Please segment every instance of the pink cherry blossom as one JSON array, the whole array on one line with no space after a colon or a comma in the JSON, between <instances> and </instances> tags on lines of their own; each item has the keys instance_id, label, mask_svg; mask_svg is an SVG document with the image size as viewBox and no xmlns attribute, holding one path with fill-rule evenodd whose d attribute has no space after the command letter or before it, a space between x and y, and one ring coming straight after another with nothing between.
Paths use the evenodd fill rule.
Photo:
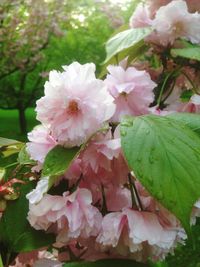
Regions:
<instances>
[{"instance_id":1,"label":"pink cherry blossom","mask_svg":"<svg viewBox=\"0 0 200 267\"><path fill-rule=\"evenodd\" d=\"M109 94L105 85L102 81L95 78L95 65L91 63L90 64L80 65L77 61L68 66L64 66L64 72L50 71L49 80L45 84L45 96L38 100L36 109L37 113L37 119L49 128L52 132L53 136L57 139L60 144L64 144L66 146L72 146L79 145L86 141L94 132L102 126L104 122L111 118L115 110L115 106L113 102L113 98Z\"/></svg>"},{"instance_id":2,"label":"pink cherry blossom","mask_svg":"<svg viewBox=\"0 0 200 267\"><path fill-rule=\"evenodd\" d=\"M115 188L127 182L127 179L129 170L126 162L122 153L120 140L119 127L117 127L112 135L110 130L106 133L100 133L93 138L82 152L80 155L83 177L79 185L80 187L87 188L91 191L95 202L101 201L102 195L102 184L106 190L115 187Z\"/></svg>"},{"instance_id":3,"label":"pink cherry blossom","mask_svg":"<svg viewBox=\"0 0 200 267\"><path fill-rule=\"evenodd\" d=\"M90 236L95 236L97 235L99 231L101 226L102 216L98 209L91 205L92 201L92 195L89 190L85 189L81 188L83 189L79 189L67 197L67 206L66 215L68 220L68 224L69 230L66 237L61 234L60 237L58 235L58 240L61 239L62 241L69 238L76 238L80 236L84 238L88 238Z\"/></svg>"},{"instance_id":4,"label":"pink cherry blossom","mask_svg":"<svg viewBox=\"0 0 200 267\"><path fill-rule=\"evenodd\" d=\"M41 229L46 230L50 229L58 233L57 241L62 243L67 242L72 238L82 237L86 238L97 235L100 229L102 217L100 213L97 208L92 205L92 196L89 190L81 188L83 189L78 189L73 193L69 195L69 193L64 193L63 196L55 196L47 194L43 197L39 203L35 204L29 203L29 208L28 219L31 225L37 230Z\"/></svg>"},{"instance_id":5,"label":"pink cherry blossom","mask_svg":"<svg viewBox=\"0 0 200 267\"><path fill-rule=\"evenodd\" d=\"M26 147L27 151L32 159L38 161L39 163L43 163L46 155L57 143L55 139L51 136L49 131L48 128L45 127L41 125L39 125L34 128L32 132L28 133L28 138L30 142L27 143Z\"/></svg>"},{"instance_id":6,"label":"pink cherry blossom","mask_svg":"<svg viewBox=\"0 0 200 267\"><path fill-rule=\"evenodd\" d=\"M58 230L62 229L62 227L66 226L67 222L66 218L64 217L66 210L66 199L62 196L54 196L47 194L39 201L41 202L34 204L29 203L29 207L28 220L29 222L35 229L40 230L48 230L49 227L54 223L58 224L57 225Z\"/></svg>"},{"instance_id":7,"label":"pink cherry blossom","mask_svg":"<svg viewBox=\"0 0 200 267\"><path fill-rule=\"evenodd\" d=\"M200 96L196 94L192 95L188 102L186 102L182 101L180 97L183 90L179 87L175 87L173 91L166 101L167 107L166 106L166 111L172 112L183 112L196 113L200 113Z\"/></svg>"},{"instance_id":8,"label":"pink cherry blossom","mask_svg":"<svg viewBox=\"0 0 200 267\"><path fill-rule=\"evenodd\" d=\"M113 140L111 130L109 130L106 134L102 134L100 133L91 140L84 151L83 152L81 156L83 169L83 173L87 172L89 167L95 173L97 173L100 168L102 168L106 170L111 171L111 165L112 159L117 158L118 158L119 155L121 151L121 147L120 138L116 138L114 139Z\"/></svg>"},{"instance_id":9,"label":"pink cherry blossom","mask_svg":"<svg viewBox=\"0 0 200 267\"><path fill-rule=\"evenodd\" d=\"M38 203L42 199L44 194L47 193L47 192L49 188L49 178L51 177L47 176L46 177L42 177L42 179L40 179L40 180L37 184L36 188L34 189L26 195L26 197L29 201L29 203L34 204Z\"/></svg>"},{"instance_id":10,"label":"pink cherry blossom","mask_svg":"<svg viewBox=\"0 0 200 267\"><path fill-rule=\"evenodd\" d=\"M157 215L151 212L143 211L138 211L130 209L125 209L121 212L117 212L108 214L103 218L102 229L96 241L106 248L116 248L118 252L122 255L126 255L131 253L132 257L139 258L143 261L146 261L148 257L152 258L157 257L157 259L162 256L167 254L177 241L176 238L177 234L176 229L164 227L160 223Z\"/></svg>"},{"instance_id":11,"label":"pink cherry blossom","mask_svg":"<svg viewBox=\"0 0 200 267\"><path fill-rule=\"evenodd\" d=\"M82 165L81 167L82 162L80 158L81 157L78 157L74 159L70 165L68 169L64 175L64 179L65 178L68 180L73 182L78 180L80 177L82 173Z\"/></svg>"},{"instance_id":12,"label":"pink cherry blossom","mask_svg":"<svg viewBox=\"0 0 200 267\"><path fill-rule=\"evenodd\" d=\"M108 211L120 211L125 208L130 208L132 204L131 201L131 194L129 189L125 188L118 186L120 187L110 187L106 192L106 203Z\"/></svg>"},{"instance_id":13,"label":"pink cherry blossom","mask_svg":"<svg viewBox=\"0 0 200 267\"><path fill-rule=\"evenodd\" d=\"M147 3L151 17L152 19L155 15L157 10L162 6L164 6L168 4L174 0L147 0ZM185 0L185 1L187 4L189 11L189 12L193 13L197 11L200 12L200 4L199 0Z\"/></svg>"},{"instance_id":14,"label":"pink cherry blossom","mask_svg":"<svg viewBox=\"0 0 200 267\"><path fill-rule=\"evenodd\" d=\"M182 0L175 0L164 6L160 7L160 8L156 13L155 18L152 23L153 27L155 30L161 44L165 45L169 44L173 44L177 38L184 38L194 43L200 43L200 14L196 13L189 13L188 10L187 3Z\"/></svg>"},{"instance_id":15,"label":"pink cherry blossom","mask_svg":"<svg viewBox=\"0 0 200 267\"><path fill-rule=\"evenodd\" d=\"M149 10L147 6L142 3L141 3L139 4L138 4L133 14L130 19L129 23L131 28L139 28L144 27L151 26L152 22L152 20L150 18Z\"/></svg>"},{"instance_id":16,"label":"pink cherry blossom","mask_svg":"<svg viewBox=\"0 0 200 267\"><path fill-rule=\"evenodd\" d=\"M158 9L159 11L159 8L166 5L171 2L173 1L171 0L148 0L146 1L147 3L150 14L151 19L154 18L157 11Z\"/></svg>"},{"instance_id":17,"label":"pink cherry blossom","mask_svg":"<svg viewBox=\"0 0 200 267\"><path fill-rule=\"evenodd\" d=\"M162 110L157 106L153 106L155 107L151 107L149 110L149 113L156 115L163 116L173 113L173 111Z\"/></svg>"},{"instance_id":18,"label":"pink cherry blossom","mask_svg":"<svg viewBox=\"0 0 200 267\"><path fill-rule=\"evenodd\" d=\"M109 91L115 100L116 107L116 111L113 117L112 116L112 121L117 122L120 120L123 115L140 115L148 113L149 106L152 101L153 103L154 97L153 90L156 85L151 79L149 74L145 71L140 71L133 67L129 67L129 68L125 70L119 66L109 66L108 69L109 73L106 78L105 83L108 85Z\"/></svg>"}]
</instances>

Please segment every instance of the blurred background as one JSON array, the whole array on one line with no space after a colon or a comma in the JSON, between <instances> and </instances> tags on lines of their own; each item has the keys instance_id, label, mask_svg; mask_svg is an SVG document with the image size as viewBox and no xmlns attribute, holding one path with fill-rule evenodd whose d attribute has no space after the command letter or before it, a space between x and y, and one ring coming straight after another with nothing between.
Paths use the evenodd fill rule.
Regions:
<instances>
[{"instance_id":1,"label":"blurred background","mask_svg":"<svg viewBox=\"0 0 200 267\"><path fill-rule=\"evenodd\" d=\"M67 65L77 60L81 63L94 62L97 67L97 76L100 71L101 65L105 57L105 49L104 45L106 41L116 29L127 22L134 9L136 1L126 0L18 0L0 0L0 136L10 138L21 140L26 140L26 133L32 129L37 123L34 110L36 100L43 95L44 85L45 81L48 77L49 71L53 69L60 70L62 65Z\"/></svg>"},{"instance_id":2,"label":"blurred background","mask_svg":"<svg viewBox=\"0 0 200 267\"><path fill-rule=\"evenodd\" d=\"M43 95L44 84L48 77L49 71L53 69L60 70L62 65L67 65L77 60L81 63L94 62L97 67L97 76L100 72L101 68L101 64L105 58L105 43L114 32L121 26L127 24L130 16L139 0L0 0L0 136L3 137L26 141L26 135L37 123L34 110L36 100ZM174 256L169 256L165 262L150 265L156 267L200 267L200 233L200 222L194 227L195 247L190 240L185 247L178 247Z\"/></svg>"}]
</instances>

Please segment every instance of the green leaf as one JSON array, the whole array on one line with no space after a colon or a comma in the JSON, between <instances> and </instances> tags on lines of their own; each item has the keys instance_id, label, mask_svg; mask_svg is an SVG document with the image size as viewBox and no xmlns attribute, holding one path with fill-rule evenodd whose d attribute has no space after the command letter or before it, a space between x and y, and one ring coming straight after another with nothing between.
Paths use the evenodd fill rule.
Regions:
<instances>
[{"instance_id":1,"label":"green leaf","mask_svg":"<svg viewBox=\"0 0 200 267\"><path fill-rule=\"evenodd\" d=\"M80 149L79 147L67 148L65 148L61 146L57 146L50 150L45 159L43 167L42 176L58 176L64 174L67 169L72 161L76 156L78 153Z\"/></svg>"},{"instance_id":2,"label":"green leaf","mask_svg":"<svg viewBox=\"0 0 200 267\"><path fill-rule=\"evenodd\" d=\"M21 142L15 141L17 140L8 139L0 137L0 154L2 158L2 156L4 157L8 157L14 154L18 153L24 144Z\"/></svg>"},{"instance_id":3,"label":"green leaf","mask_svg":"<svg viewBox=\"0 0 200 267\"><path fill-rule=\"evenodd\" d=\"M4 146L0 148L0 152L2 157L8 157L14 154L20 153L19 152L21 149L23 145L23 143L17 143L12 145L6 146Z\"/></svg>"},{"instance_id":4,"label":"green leaf","mask_svg":"<svg viewBox=\"0 0 200 267\"><path fill-rule=\"evenodd\" d=\"M166 116L168 117L175 120L183 123L188 127L190 128L199 135L200 135L200 116L199 114L189 113L173 113Z\"/></svg>"},{"instance_id":5,"label":"green leaf","mask_svg":"<svg viewBox=\"0 0 200 267\"><path fill-rule=\"evenodd\" d=\"M0 147L13 145L21 143L22 142L20 142L16 140L4 138L0 137Z\"/></svg>"},{"instance_id":6,"label":"green leaf","mask_svg":"<svg viewBox=\"0 0 200 267\"><path fill-rule=\"evenodd\" d=\"M77 262L67 263L62 267L124 267L122 266L129 267L148 267L148 265L141 263L136 262L132 260L128 260L114 259L109 259L105 260L101 260L94 262Z\"/></svg>"},{"instance_id":7,"label":"green leaf","mask_svg":"<svg viewBox=\"0 0 200 267\"><path fill-rule=\"evenodd\" d=\"M152 195L178 218L188 233L190 233L190 217L192 208L194 204L200 197L200 139L196 133L182 123L170 118L150 115L133 118L125 118L121 124L121 132L122 146L125 156L130 167L134 172L136 176L148 191Z\"/></svg>"},{"instance_id":8,"label":"green leaf","mask_svg":"<svg viewBox=\"0 0 200 267\"><path fill-rule=\"evenodd\" d=\"M152 29L150 28L138 28L136 29L130 29L119 33L114 36L110 39L108 41L106 44L106 47L107 57L105 61L105 63L109 61L112 57L125 50L131 47L135 47L137 48L142 46L144 38L148 36L152 31Z\"/></svg>"},{"instance_id":9,"label":"green leaf","mask_svg":"<svg viewBox=\"0 0 200 267\"><path fill-rule=\"evenodd\" d=\"M177 57L177 56L189 59L191 59L195 60L200 61L200 47L198 47L194 46L196 47L180 48L171 49L171 54L173 57Z\"/></svg>"},{"instance_id":10,"label":"green leaf","mask_svg":"<svg viewBox=\"0 0 200 267\"><path fill-rule=\"evenodd\" d=\"M1 242L5 244L9 248L10 252L24 252L29 251L43 247L53 243L55 240L53 235L47 234L42 231L37 231L31 227L27 219L28 207L28 201L26 198L26 194L30 192L34 188L35 184L34 182L30 182L21 186L20 191L20 196L17 200L8 202L6 210L4 213L0 222L0 236Z\"/></svg>"},{"instance_id":11,"label":"green leaf","mask_svg":"<svg viewBox=\"0 0 200 267\"><path fill-rule=\"evenodd\" d=\"M1 181L4 177L6 173L6 169L5 168L1 168L0 166L0 183Z\"/></svg>"},{"instance_id":12,"label":"green leaf","mask_svg":"<svg viewBox=\"0 0 200 267\"><path fill-rule=\"evenodd\" d=\"M185 90L187 91L183 91L180 96L181 101L184 102L189 102L189 101L193 94L194 94L192 90Z\"/></svg>"},{"instance_id":13,"label":"green leaf","mask_svg":"<svg viewBox=\"0 0 200 267\"><path fill-rule=\"evenodd\" d=\"M3 263L2 258L0 253L0 267L3 267Z\"/></svg>"},{"instance_id":14,"label":"green leaf","mask_svg":"<svg viewBox=\"0 0 200 267\"><path fill-rule=\"evenodd\" d=\"M26 150L26 145L24 145L21 149L18 156L18 161L20 165L31 165L35 164L35 161L30 159L30 157Z\"/></svg>"}]
</instances>

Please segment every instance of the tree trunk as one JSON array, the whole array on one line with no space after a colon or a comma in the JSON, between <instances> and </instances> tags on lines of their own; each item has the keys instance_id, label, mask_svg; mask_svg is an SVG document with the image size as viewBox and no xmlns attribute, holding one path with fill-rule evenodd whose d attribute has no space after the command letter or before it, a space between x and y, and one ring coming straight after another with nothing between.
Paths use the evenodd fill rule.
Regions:
<instances>
[{"instance_id":1,"label":"tree trunk","mask_svg":"<svg viewBox=\"0 0 200 267\"><path fill-rule=\"evenodd\" d=\"M25 112L26 109L24 105L24 101L25 95L24 93L26 80L26 73L22 73L20 83L20 90L18 96L18 105L19 120L20 130L21 134L25 135L27 132L27 126Z\"/></svg>"},{"instance_id":2,"label":"tree trunk","mask_svg":"<svg viewBox=\"0 0 200 267\"><path fill-rule=\"evenodd\" d=\"M27 125L25 113L25 109L22 107L18 107L19 118L20 130L21 134L27 134Z\"/></svg>"}]
</instances>

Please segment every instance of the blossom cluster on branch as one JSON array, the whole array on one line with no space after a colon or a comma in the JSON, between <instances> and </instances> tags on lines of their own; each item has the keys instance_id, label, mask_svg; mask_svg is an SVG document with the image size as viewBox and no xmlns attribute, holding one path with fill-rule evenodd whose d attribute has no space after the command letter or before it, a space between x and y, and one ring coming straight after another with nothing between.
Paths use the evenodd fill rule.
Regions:
<instances>
[{"instance_id":1,"label":"blossom cluster on branch","mask_svg":"<svg viewBox=\"0 0 200 267\"><path fill-rule=\"evenodd\" d=\"M107 74L103 80L96 78L94 63L81 65L77 61L68 66L63 66L63 71L50 71L49 79L45 84L44 96L36 102L37 120L42 123L28 134L27 152L36 164L31 170L41 176L35 189L28 194L29 205L28 220L33 228L56 234L56 239L53 247L57 252L57 257L60 261L79 260L94 260L110 258L134 259L145 263L149 258L154 261L163 260L168 254L173 252L178 243L184 244L188 235L179 219L148 192L127 162L121 145L122 129L120 134L119 124L125 116L139 116L147 114L165 116L175 112L189 112L198 113L200 109L199 82L199 65L193 60L173 58L169 52L171 48L179 49L187 45L191 47L200 44L200 9L199 1L189 0L177 0L171 1L149 0L144 3L139 4L130 20L130 27L134 29L139 28L152 27L152 32L144 39L145 51L143 55L133 60L128 57L117 63L107 65ZM81 146L65 173L58 176L50 187L50 176L41 175L48 153L60 146L68 150ZM195 224L196 218L200 213L198 200L193 206L190 224ZM61 193L54 193L53 189L59 189Z\"/></svg>"}]
</instances>

